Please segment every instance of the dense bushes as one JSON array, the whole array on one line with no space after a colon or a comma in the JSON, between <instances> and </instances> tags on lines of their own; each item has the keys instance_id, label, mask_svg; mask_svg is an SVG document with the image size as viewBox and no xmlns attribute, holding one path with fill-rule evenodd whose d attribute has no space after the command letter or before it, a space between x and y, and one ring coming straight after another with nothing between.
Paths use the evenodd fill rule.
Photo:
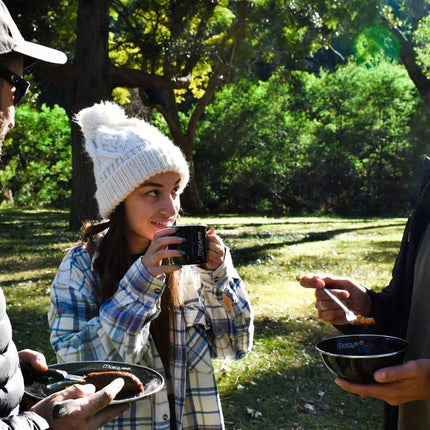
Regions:
<instances>
[{"instance_id":1,"label":"dense bushes","mask_svg":"<svg viewBox=\"0 0 430 430\"><path fill-rule=\"evenodd\" d=\"M429 149L428 113L403 67L386 62L370 68L351 63L332 72L323 72L318 76L298 72L286 80L282 73L273 76L266 82L243 82L225 89L208 109L200 131L196 155L196 174L206 206L225 212L261 211L279 214L321 211L349 215L397 215L404 212L409 198L414 194L422 157Z\"/></svg>"},{"instance_id":2,"label":"dense bushes","mask_svg":"<svg viewBox=\"0 0 430 430\"><path fill-rule=\"evenodd\" d=\"M3 168L0 172L0 185L3 199L2 203L37 206L68 206L70 202L71 160L70 125L68 116L62 108L56 106L51 109L43 105L40 110L27 105L22 105L16 109L16 122L18 126L11 131L3 146L2 161Z\"/></svg>"}]
</instances>

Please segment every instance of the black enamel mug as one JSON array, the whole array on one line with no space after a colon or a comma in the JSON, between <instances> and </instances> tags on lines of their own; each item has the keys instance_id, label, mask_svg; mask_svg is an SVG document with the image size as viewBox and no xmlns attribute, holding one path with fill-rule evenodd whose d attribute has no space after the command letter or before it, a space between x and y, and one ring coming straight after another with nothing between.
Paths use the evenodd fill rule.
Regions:
<instances>
[{"instance_id":1,"label":"black enamel mug","mask_svg":"<svg viewBox=\"0 0 430 430\"><path fill-rule=\"evenodd\" d=\"M207 242L206 235L207 225L182 225L180 226L175 226L176 231L175 235L185 239L184 243L168 245L170 249L178 249L184 251L184 255L180 257L173 257L172 260L174 264L181 265L199 265L207 263Z\"/></svg>"}]
</instances>

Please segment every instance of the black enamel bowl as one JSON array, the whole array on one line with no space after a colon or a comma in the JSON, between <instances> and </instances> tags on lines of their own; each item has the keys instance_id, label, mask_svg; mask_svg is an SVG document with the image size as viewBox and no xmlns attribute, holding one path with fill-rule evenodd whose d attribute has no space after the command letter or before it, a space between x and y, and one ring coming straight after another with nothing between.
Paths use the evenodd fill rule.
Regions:
<instances>
[{"instance_id":1,"label":"black enamel bowl","mask_svg":"<svg viewBox=\"0 0 430 430\"><path fill-rule=\"evenodd\" d=\"M315 346L319 352L326 367L335 375L346 380L364 383L370 383L374 382L373 373L377 370L386 367L402 364L408 345L406 341L396 337L373 334L359 334L355 335L346 335L328 338L321 341Z\"/></svg>"}]
</instances>

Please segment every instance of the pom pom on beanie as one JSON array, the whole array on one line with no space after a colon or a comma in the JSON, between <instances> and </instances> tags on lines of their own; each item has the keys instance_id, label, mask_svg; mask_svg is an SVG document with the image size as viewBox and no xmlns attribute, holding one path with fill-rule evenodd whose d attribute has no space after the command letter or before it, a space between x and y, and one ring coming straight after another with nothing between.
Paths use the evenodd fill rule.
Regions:
<instances>
[{"instance_id":1,"label":"pom pom on beanie","mask_svg":"<svg viewBox=\"0 0 430 430\"><path fill-rule=\"evenodd\" d=\"M183 191L189 180L189 167L181 150L155 127L141 119L127 117L123 109L115 103L109 102L102 102L91 107L83 109L75 116L75 120L80 126L85 138L85 147L93 162L97 189L96 194L100 215L104 218L109 218L116 206L145 181L160 173L175 172L180 175L179 194Z\"/></svg>"}]
</instances>

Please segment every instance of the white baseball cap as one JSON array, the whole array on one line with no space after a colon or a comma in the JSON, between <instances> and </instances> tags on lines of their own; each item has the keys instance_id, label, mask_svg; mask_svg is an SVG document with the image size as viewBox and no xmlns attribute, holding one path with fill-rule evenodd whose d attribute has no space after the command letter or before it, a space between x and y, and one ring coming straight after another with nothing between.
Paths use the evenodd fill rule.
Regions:
<instances>
[{"instance_id":1,"label":"white baseball cap","mask_svg":"<svg viewBox=\"0 0 430 430\"><path fill-rule=\"evenodd\" d=\"M35 59L57 64L64 64L67 60L67 56L61 51L28 41L24 39L2 0L0 0L0 55L12 52L16 52Z\"/></svg>"}]
</instances>

